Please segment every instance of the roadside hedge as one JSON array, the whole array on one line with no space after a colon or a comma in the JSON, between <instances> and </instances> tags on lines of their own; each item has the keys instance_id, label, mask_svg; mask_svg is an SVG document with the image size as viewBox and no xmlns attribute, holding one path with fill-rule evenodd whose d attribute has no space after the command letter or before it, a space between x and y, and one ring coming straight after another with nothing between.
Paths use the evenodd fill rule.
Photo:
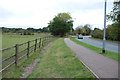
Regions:
<instances>
[{"instance_id":1,"label":"roadside hedge","mask_svg":"<svg viewBox=\"0 0 120 80\"><path fill-rule=\"evenodd\" d=\"M109 25L107 26L106 31L106 39L108 40L119 41L120 40L119 37L120 33L120 29L119 26L120 28L120 23L115 23L111 25ZM98 29L100 28L96 28L92 31L91 36L95 38L103 39L103 36L104 30Z\"/></svg>"}]
</instances>

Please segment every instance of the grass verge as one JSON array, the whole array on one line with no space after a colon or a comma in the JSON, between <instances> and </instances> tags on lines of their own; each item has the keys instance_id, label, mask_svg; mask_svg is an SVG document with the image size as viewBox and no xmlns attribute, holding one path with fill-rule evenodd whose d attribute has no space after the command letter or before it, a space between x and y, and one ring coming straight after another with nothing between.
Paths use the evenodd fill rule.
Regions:
<instances>
[{"instance_id":1,"label":"grass verge","mask_svg":"<svg viewBox=\"0 0 120 80\"><path fill-rule=\"evenodd\" d=\"M76 43L90 49L96 52L106 56L115 60L120 61L120 55L117 53L112 52L108 51L107 51L104 53L102 53L102 49L88 44L81 42L75 39L75 37L71 37L70 39Z\"/></svg>"},{"instance_id":2,"label":"grass verge","mask_svg":"<svg viewBox=\"0 0 120 80\"><path fill-rule=\"evenodd\" d=\"M75 57L76 55L68 48L64 42L64 39L62 38L60 38L52 42L52 44L43 55L43 57L42 57L40 62L38 62L38 63L32 73L32 74L29 75L28 78L95 78L95 76L81 63L79 59Z\"/></svg>"}]
</instances>

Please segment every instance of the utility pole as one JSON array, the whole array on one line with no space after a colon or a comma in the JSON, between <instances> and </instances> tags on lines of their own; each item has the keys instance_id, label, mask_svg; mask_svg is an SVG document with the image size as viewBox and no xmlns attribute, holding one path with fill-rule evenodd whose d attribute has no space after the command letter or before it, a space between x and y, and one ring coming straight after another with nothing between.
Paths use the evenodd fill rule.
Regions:
<instances>
[{"instance_id":1,"label":"utility pole","mask_svg":"<svg viewBox=\"0 0 120 80\"><path fill-rule=\"evenodd\" d=\"M105 0L104 11L104 28L103 41L103 46L102 53L105 53L105 48L106 36L106 0Z\"/></svg>"}]
</instances>

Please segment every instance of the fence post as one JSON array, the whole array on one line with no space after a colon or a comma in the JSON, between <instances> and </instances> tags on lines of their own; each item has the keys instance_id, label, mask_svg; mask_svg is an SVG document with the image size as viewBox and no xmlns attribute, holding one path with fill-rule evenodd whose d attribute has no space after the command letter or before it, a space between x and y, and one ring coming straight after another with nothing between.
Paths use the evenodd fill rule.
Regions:
<instances>
[{"instance_id":1,"label":"fence post","mask_svg":"<svg viewBox=\"0 0 120 80\"><path fill-rule=\"evenodd\" d=\"M48 41L48 36L47 38L47 43Z\"/></svg>"},{"instance_id":2,"label":"fence post","mask_svg":"<svg viewBox=\"0 0 120 80\"><path fill-rule=\"evenodd\" d=\"M15 47L15 66L19 65L17 64L18 60L18 46L20 45L16 44Z\"/></svg>"},{"instance_id":3,"label":"fence post","mask_svg":"<svg viewBox=\"0 0 120 80\"><path fill-rule=\"evenodd\" d=\"M46 37L44 37L44 44L45 46L46 38Z\"/></svg>"},{"instance_id":4,"label":"fence post","mask_svg":"<svg viewBox=\"0 0 120 80\"><path fill-rule=\"evenodd\" d=\"M41 37L39 43L39 49L41 45Z\"/></svg>"},{"instance_id":5,"label":"fence post","mask_svg":"<svg viewBox=\"0 0 120 80\"><path fill-rule=\"evenodd\" d=\"M29 54L30 50L29 52L30 48L29 50L30 46L30 41L28 41L28 45L27 54L27 59L29 56Z\"/></svg>"},{"instance_id":6,"label":"fence post","mask_svg":"<svg viewBox=\"0 0 120 80\"><path fill-rule=\"evenodd\" d=\"M35 46L34 51L36 51L37 45L37 38L35 41Z\"/></svg>"},{"instance_id":7,"label":"fence post","mask_svg":"<svg viewBox=\"0 0 120 80\"><path fill-rule=\"evenodd\" d=\"M46 38L46 37L44 37L44 44L45 46Z\"/></svg>"},{"instance_id":8,"label":"fence post","mask_svg":"<svg viewBox=\"0 0 120 80\"><path fill-rule=\"evenodd\" d=\"M43 44L44 42L43 43L44 38L43 36L42 41L42 47L45 45Z\"/></svg>"},{"instance_id":9,"label":"fence post","mask_svg":"<svg viewBox=\"0 0 120 80\"><path fill-rule=\"evenodd\" d=\"M47 41L47 36L46 38L46 43Z\"/></svg>"}]
</instances>

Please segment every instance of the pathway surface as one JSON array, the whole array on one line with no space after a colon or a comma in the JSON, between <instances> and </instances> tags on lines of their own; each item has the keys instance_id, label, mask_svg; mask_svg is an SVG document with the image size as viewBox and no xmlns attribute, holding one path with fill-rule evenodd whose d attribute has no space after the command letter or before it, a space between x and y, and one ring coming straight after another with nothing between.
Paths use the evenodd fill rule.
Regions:
<instances>
[{"instance_id":1,"label":"pathway surface","mask_svg":"<svg viewBox=\"0 0 120 80\"><path fill-rule=\"evenodd\" d=\"M83 39L78 39L77 37L76 40L95 46L96 47L102 48L103 45L103 41L100 41L100 40L90 39L89 37L91 36L84 36ZM108 51L116 52L117 53L120 52L120 49L118 49L118 44L117 43L108 42L106 41L105 48L106 50L108 50ZM118 51L119 50L119 51Z\"/></svg>"},{"instance_id":2,"label":"pathway surface","mask_svg":"<svg viewBox=\"0 0 120 80\"><path fill-rule=\"evenodd\" d=\"M24 69L25 73L21 74L23 75L19 77L21 78L25 78L29 75L31 74L33 69L40 60L38 57L37 59L34 60L34 62Z\"/></svg>"},{"instance_id":3,"label":"pathway surface","mask_svg":"<svg viewBox=\"0 0 120 80\"><path fill-rule=\"evenodd\" d=\"M79 59L93 72L100 78L118 78L118 61L111 59L95 52L91 50L89 50L89 49L79 45L75 43L68 38L65 38L64 40L68 47L70 47L72 51L74 51Z\"/></svg>"}]
</instances>

